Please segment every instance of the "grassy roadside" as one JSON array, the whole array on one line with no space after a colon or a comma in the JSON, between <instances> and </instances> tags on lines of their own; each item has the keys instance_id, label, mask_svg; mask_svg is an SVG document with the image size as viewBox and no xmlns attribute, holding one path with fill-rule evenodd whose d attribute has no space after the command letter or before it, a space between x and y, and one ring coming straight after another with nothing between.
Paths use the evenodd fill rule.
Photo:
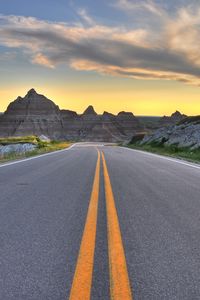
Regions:
<instances>
[{"instance_id":1,"label":"grassy roadside","mask_svg":"<svg viewBox=\"0 0 200 300\"><path fill-rule=\"evenodd\" d=\"M0 156L0 163L7 162L7 161L21 159L30 157L47 153L51 152L65 149L72 145L72 143L71 142L61 141L52 141L50 142L42 141L38 138L34 136L29 136L31 137L16 138L0 139L0 144L3 145L15 144L24 143L29 143L33 144L37 146L37 148L32 151L22 153L18 153L14 152L6 154L2 156Z\"/></svg>"},{"instance_id":2,"label":"grassy roadside","mask_svg":"<svg viewBox=\"0 0 200 300\"><path fill-rule=\"evenodd\" d=\"M193 151L187 148L180 149L175 146L166 147L157 145L140 145L136 143L137 144L130 144L126 146L129 148L135 149L137 150L141 150L157 154L161 155L168 156L175 158L183 159L191 162L200 163L200 150L195 150Z\"/></svg>"},{"instance_id":3,"label":"grassy roadside","mask_svg":"<svg viewBox=\"0 0 200 300\"><path fill-rule=\"evenodd\" d=\"M38 137L34 136L26 136L24 137L12 137L4 138L0 138L0 145L16 144L29 143L37 145L41 140Z\"/></svg>"}]
</instances>

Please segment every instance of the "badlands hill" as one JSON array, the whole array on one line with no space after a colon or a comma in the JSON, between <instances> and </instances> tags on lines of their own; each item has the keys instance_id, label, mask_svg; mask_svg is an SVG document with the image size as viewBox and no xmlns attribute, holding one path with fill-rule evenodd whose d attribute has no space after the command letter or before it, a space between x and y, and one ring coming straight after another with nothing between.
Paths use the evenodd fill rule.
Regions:
<instances>
[{"instance_id":1,"label":"badlands hill","mask_svg":"<svg viewBox=\"0 0 200 300\"><path fill-rule=\"evenodd\" d=\"M164 117L160 118L159 123L159 127L173 125L177 124L179 122L187 117L186 115L182 114L178 111L174 112L171 116L162 116Z\"/></svg>"},{"instance_id":2,"label":"badlands hill","mask_svg":"<svg viewBox=\"0 0 200 300\"><path fill-rule=\"evenodd\" d=\"M130 112L121 112L117 115L114 115L108 112L105 112L99 116L91 105L85 110L83 114L77 114L76 112L68 110L60 110L58 106L52 101L48 99L44 96L39 94L33 89L31 89L24 98L19 97L9 105L5 113L0 116L0 137L36 135L44 135L52 139L58 140L63 139L78 141L106 141L110 142L127 141L131 139L133 135L142 130L143 127L137 118Z\"/></svg>"}]
</instances>

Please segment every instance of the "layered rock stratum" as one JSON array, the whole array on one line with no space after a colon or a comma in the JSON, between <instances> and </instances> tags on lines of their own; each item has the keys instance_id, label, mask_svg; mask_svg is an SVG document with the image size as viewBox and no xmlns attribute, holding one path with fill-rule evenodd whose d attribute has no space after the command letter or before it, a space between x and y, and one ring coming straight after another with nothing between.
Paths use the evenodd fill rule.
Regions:
<instances>
[{"instance_id":1,"label":"layered rock stratum","mask_svg":"<svg viewBox=\"0 0 200 300\"><path fill-rule=\"evenodd\" d=\"M106 141L110 142L127 141L135 134L143 128L138 119L130 112L120 112L117 116L107 112L105 112L101 115L97 114L92 106L90 106L85 110L83 114L78 114L74 111L68 110L60 110L58 106L55 103L44 96L39 94L33 89L31 89L24 98L19 97L9 105L5 113L0 116L0 137L18 136L35 135L39 136L43 135L55 140L64 139L78 141Z\"/></svg>"},{"instance_id":2,"label":"layered rock stratum","mask_svg":"<svg viewBox=\"0 0 200 300\"><path fill-rule=\"evenodd\" d=\"M60 137L60 133L62 130L62 126L60 112L59 107L55 105L52 101L46 98L45 96L37 94L35 90L31 89L24 98L19 96L16 100L10 103L6 111L0 118L0 136L4 137L11 136L39 135L38 136L42 134L49 137L56 139Z\"/></svg>"}]
</instances>

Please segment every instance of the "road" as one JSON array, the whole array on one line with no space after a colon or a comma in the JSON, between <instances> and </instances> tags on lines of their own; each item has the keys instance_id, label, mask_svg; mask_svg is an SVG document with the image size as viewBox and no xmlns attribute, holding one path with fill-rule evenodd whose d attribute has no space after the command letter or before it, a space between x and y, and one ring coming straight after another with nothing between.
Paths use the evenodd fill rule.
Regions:
<instances>
[{"instance_id":1,"label":"road","mask_svg":"<svg viewBox=\"0 0 200 300\"><path fill-rule=\"evenodd\" d=\"M0 300L105 300L109 299L118 300L176 300L191 300L200 299L200 166L138 151L117 147L94 144L78 144L70 149L15 163L0 165Z\"/></svg>"}]
</instances>

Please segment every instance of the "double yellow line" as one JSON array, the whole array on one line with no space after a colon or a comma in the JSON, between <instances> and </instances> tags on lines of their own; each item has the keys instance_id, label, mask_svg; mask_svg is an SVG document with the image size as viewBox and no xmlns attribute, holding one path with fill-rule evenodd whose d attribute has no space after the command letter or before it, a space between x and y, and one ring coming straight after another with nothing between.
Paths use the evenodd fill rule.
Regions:
<instances>
[{"instance_id":1,"label":"double yellow line","mask_svg":"<svg viewBox=\"0 0 200 300\"><path fill-rule=\"evenodd\" d=\"M113 193L105 157L102 151L101 155L98 149L98 155L92 191L85 225L78 257L69 300L90 300L91 295L91 291L95 249L97 225L98 205L99 196L100 174L100 160L102 154L106 203L108 240L109 262L110 290L110 298L113 300L133 300L132 296L128 274L125 255L123 245L120 229Z\"/></svg>"}]
</instances>

